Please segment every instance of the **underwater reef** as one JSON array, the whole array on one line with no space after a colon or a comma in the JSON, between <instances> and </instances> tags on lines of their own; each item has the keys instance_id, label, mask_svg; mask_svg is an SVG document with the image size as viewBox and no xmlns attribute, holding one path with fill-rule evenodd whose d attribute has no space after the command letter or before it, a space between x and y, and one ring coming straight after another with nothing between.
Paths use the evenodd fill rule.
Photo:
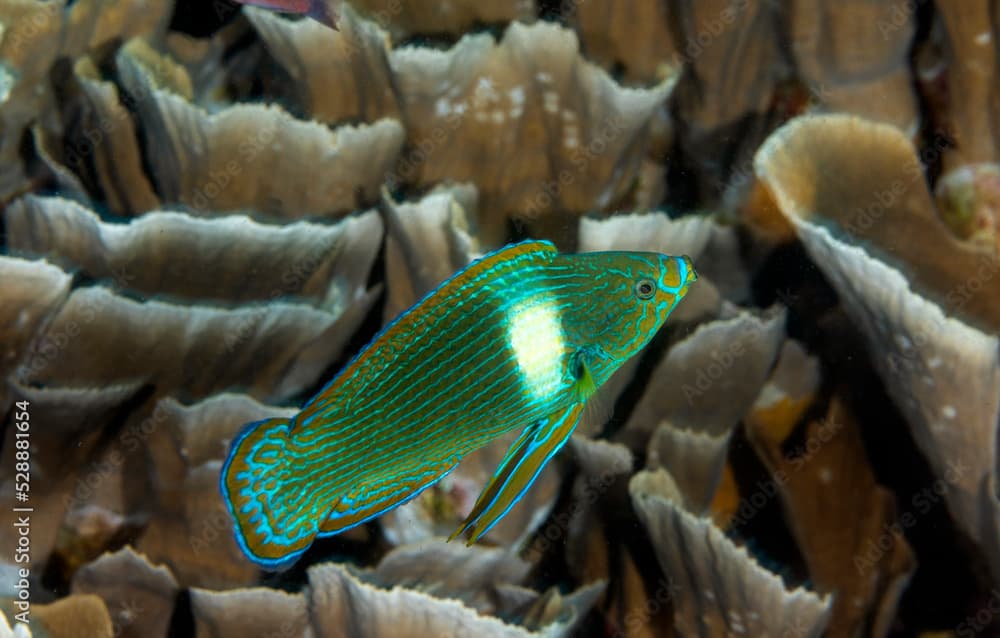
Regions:
<instances>
[{"instance_id":1,"label":"underwater reef","mask_svg":"<svg viewBox=\"0 0 1000 638\"><path fill-rule=\"evenodd\" d=\"M994 1L841 0L361 0L336 3L336 25L225 0L0 0L0 637L637 637L1000 637L1000 6ZM489 443L417 498L372 521L318 541L285 571L263 571L241 551L218 481L230 444L248 422L293 415L386 324L471 261L512 241L548 239L562 252L649 251L691 257L699 278L650 344L596 391L572 437L505 517L473 545L445 541L469 513L518 432Z\"/></svg>"}]
</instances>

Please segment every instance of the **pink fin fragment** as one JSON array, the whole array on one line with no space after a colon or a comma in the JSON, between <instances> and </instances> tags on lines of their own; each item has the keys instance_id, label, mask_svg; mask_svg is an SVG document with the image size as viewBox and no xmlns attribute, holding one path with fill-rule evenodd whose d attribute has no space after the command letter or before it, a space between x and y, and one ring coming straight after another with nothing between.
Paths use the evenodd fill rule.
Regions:
<instances>
[{"instance_id":1,"label":"pink fin fragment","mask_svg":"<svg viewBox=\"0 0 1000 638\"><path fill-rule=\"evenodd\" d=\"M242 4L256 6L276 11L305 15L333 29L338 30L337 21L337 5L340 0L235 0Z\"/></svg>"}]
</instances>

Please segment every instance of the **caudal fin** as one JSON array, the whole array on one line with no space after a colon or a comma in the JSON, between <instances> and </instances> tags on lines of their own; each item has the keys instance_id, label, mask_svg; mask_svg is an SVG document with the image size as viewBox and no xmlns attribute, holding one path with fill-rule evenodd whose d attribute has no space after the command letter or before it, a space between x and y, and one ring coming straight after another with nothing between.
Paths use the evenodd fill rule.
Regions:
<instances>
[{"instance_id":1,"label":"caudal fin","mask_svg":"<svg viewBox=\"0 0 1000 638\"><path fill-rule=\"evenodd\" d=\"M253 561L265 569L278 569L291 563L311 545L318 531L318 520L310 511L301 489L294 489L295 467L287 452L289 420L281 418L273 418L249 424L233 442L221 472L220 482L223 498L235 521L235 536L244 553Z\"/></svg>"}]
</instances>

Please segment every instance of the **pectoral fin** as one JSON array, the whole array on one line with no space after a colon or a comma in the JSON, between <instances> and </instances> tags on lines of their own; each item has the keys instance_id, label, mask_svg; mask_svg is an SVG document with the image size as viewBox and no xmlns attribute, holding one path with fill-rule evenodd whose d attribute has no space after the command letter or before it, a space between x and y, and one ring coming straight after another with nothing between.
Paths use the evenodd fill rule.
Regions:
<instances>
[{"instance_id":1,"label":"pectoral fin","mask_svg":"<svg viewBox=\"0 0 1000 638\"><path fill-rule=\"evenodd\" d=\"M534 481L544 465L567 441L575 428L585 405L578 403L541 421L526 427L505 456L497 470L478 498L472 510L461 526L451 535L450 540L468 532L468 545L472 544L496 524L524 494Z\"/></svg>"}]
</instances>

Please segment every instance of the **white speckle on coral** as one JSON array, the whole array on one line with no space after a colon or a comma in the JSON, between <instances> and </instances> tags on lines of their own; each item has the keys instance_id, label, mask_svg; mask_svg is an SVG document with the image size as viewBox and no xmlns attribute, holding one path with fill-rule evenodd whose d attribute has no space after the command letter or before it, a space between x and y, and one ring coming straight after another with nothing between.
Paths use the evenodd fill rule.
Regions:
<instances>
[{"instance_id":1,"label":"white speckle on coral","mask_svg":"<svg viewBox=\"0 0 1000 638\"><path fill-rule=\"evenodd\" d=\"M476 104L483 105L486 103L492 103L497 101L499 96L494 86L491 78L487 77L483 77L478 80L474 93L474 99Z\"/></svg>"},{"instance_id":2,"label":"white speckle on coral","mask_svg":"<svg viewBox=\"0 0 1000 638\"><path fill-rule=\"evenodd\" d=\"M509 90L508 94L511 102L515 107L523 106L525 99L525 92L523 87L519 86L515 86Z\"/></svg>"},{"instance_id":3,"label":"white speckle on coral","mask_svg":"<svg viewBox=\"0 0 1000 638\"><path fill-rule=\"evenodd\" d=\"M519 119L523 114L523 108L519 107L515 107L510 110L509 115L512 119Z\"/></svg>"},{"instance_id":4,"label":"white speckle on coral","mask_svg":"<svg viewBox=\"0 0 1000 638\"><path fill-rule=\"evenodd\" d=\"M445 117L450 113L452 109L449 100L446 98L439 98L435 104L435 113L437 117Z\"/></svg>"},{"instance_id":5,"label":"white speckle on coral","mask_svg":"<svg viewBox=\"0 0 1000 638\"><path fill-rule=\"evenodd\" d=\"M833 474L831 470L827 467L821 467L818 473L818 477L821 483L826 484L830 484L833 479Z\"/></svg>"},{"instance_id":6,"label":"white speckle on coral","mask_svg":"<svg viewBox=\"0 0 1000 638\"><path fill-rule=\"evenodd\" d=\"M924 384L930 386L934 386L934 382L933 378L928 375L922 376L922 380Z\"/></svg>"},{"instance_id":7,"label":"white speckle on coral","mask_svg":"<svg viewBox=\"0 0 1000 638\"><path fill-rule=\"evenodd\" d=\"M935 356L928 360L927 364L929 368L934 369L938 368L942 365L942 361L940 357Z\"/></svg>"},{"instance_id":8,"label":"white speckle on coral","mask_svg":"<svg viewBox=\"0 0 1000 638\"><path fill-rule=\"evenodd\" d=\"M8 71L6 65L0 63L0 104L6 102L10 94L11 90L16 82L16 78L12 73Z\"/></svg>"},{"instance_id":9,"label":"white speckle on coral","mask_svg":"<svg viewBox=\"0 0 1000 638\"><path fill-rule=\"evenodd\" d=\"M974 40L977 45L984 46L989 45L991 41L991 33L988 31L984 31L976 36Z\"/></svg>"},{"instance_id":10,"label":"white speckle on coral","mask_svg":"<svg viewBox=\"0 0 1000 638\"><path fill-rule=\"evenodd\" d=\"M545 91L543 94L543 107L545 111L555 114L559 111L559 95L554 91Z\"/></svg>"},{"instance_id":11,"label":"white speckle on coral","mask_svg":"<svg viewBox=\"0 0 1000 638\"><path fill-rule=\"evenodd\" d=\"M735 634L744 634L746 630L743 625L742 615L738 612L731 609L728 614L728 623Z\"/></svg>"},{"instance_id":12,"label":"white speckle on coral","mask_svg":"<svg viewBox=\"0 0 1000 638\"><path fill-rule=\"evenodd\" d=\"M553 77L548 73L544 71L539 71L536 75L536 79L541 83L551 83Z\"/></svg>"},{"instance_id":13,"label":"white speckle on coral","mask_svg":"<svg viewBox=\"0 0 1000 638\"><path fill-rule=\"evenodd\" d=\"M942 409L942 414L945 418L949 419L953 419L956 417L957 413L956 409L951 405L945 405Z\"/></svg>"},{"instance_id":14,"label":"white speckle on coral","mask_svg":"<svg viewBox=\"0 0 1000 638\"><path fill-rule=\"evenodd\" d=\"M463 115L468 109L468 105L464 102L459 102L454 104L452 108L455 113L459 115Z\"/></svg>"},{"instance_id":15,"label":"white speckle on coral","mask_svg":"<svg viewBox=\"0 0 1000 638\"><path fill-rule=\"evenodd\" d=\"M494 91L493 83L491 78L485 76L480 78L477 83L476 90L489 91Z\"/></svg>"},{"instance_id":16,"label":"white speckle on coral","mask_svg":"<svg viewBox=\"0 0 1000 638\"><path fill-rule=\"evenodd\" d=\"M897 334L895 338L897 345L903 350L908 352L914 347L912 343L907 336L901 334Z\"/></svg>"},{"instance_id":17,"label":"white speckle on coral","mask_svg":"<svg viewBox=\"0 0 1000 638\"><path fill-rule=\"evenodd\" d=\"M494 110L492 113L492 119L493 123L499 125L504 123L505 121L504 113L500 110Z\"/></svg>"}]
</instances>

